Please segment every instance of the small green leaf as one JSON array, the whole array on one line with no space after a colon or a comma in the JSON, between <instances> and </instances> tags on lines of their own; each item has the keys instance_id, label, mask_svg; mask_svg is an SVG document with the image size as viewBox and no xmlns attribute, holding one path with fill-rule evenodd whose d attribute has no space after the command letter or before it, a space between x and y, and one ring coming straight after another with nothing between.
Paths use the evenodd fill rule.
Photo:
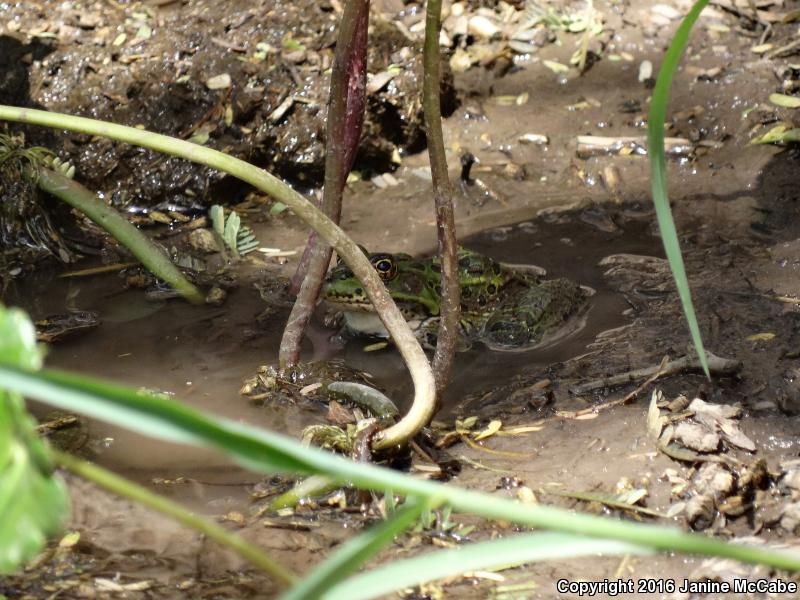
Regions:
<instances>
[{"instance_id":1,"label":"small green leaf","mask_svg":"<svg viewBox=\"0 0 800 600\"><path fill-rule=\"evenodd\" d=\"M212 205L209 210L209 214L214 232L218 234L223 239L225 221L223 208L219 205Z\"/></svg>"},{"instance_id":2,"label":"small green leaf","mask_svg":"<svg viewBox=\"0 0 800 600\"><path fill-rule=\"evenodd\" d=\"M749 144L764 144L781 143L796 142L800 141L800 128L795 128L789 129L789 126L785 124L778 124L765 133L751 140Z\"/></svg>"},{"instance_id":3,"label":"small green leaf","mask_svg":"<svg viewBox=\"0 0 800 600\"><path fill-rule=\"evenodd\" d=\"M269 211L270 215L275 216L280 214L286 210L288 206L282 202L276 201L271 207Z\"/></svg>"},{"instance_id":4,"label":"small green leaf","mask_svg":"<svg viewBox=\"0 0 800 600\"><path fill-rule=\"evenodd\" d=\"M789 108L796 108L800 107L800 97L791 96L777 93L774 93L769 96L769 101L774 104L780 107Z\"/></svg>"},{"instance_id":5,"label":"small green leaf","mask_svg":"<svg viewBox=\"0 0 800 600\"><path fill-rule=\"evenodd\" d=\"M234 254L238 255L237 244L237 239L241 223L241 220L239 216L235 211L231 211L225 224L223 238L227 246L231 249Z\"/></svg>"},{"instance_id":6,"label":"small green leaf","mask_svg":"<svg viewBox=\"0 0 800 600\"><path fill-rule=\"evenodd\" d=\"M135 35L136 38L141 39L149 39L152 35L152 30L150 26L144 24L140 26Z\"/></svg>"},{"instance_id":7,"label":"small green leaf","mask_svg":"<svg viewBox=\"0 0 800 600\"><path fill-rule=\"evenodd\" d=\"M7 574L17 570L42 550L49 536L56 534L62 528L67 512L68 495L62 481L53 475L53 468L44 444L37 436L34 421L27 413L21 395L0 389L0 574ZM22 311L6 308L0 305L0 362L27 369L38 369L41 363L41 354L36 345L35 331L32 324Z\"/></svg>"}]
</instances>

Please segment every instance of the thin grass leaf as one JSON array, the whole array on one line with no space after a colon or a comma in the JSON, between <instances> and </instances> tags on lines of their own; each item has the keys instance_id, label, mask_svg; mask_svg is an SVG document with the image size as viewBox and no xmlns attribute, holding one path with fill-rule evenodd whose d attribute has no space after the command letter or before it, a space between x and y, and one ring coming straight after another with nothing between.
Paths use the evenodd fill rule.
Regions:
<instances>
[{"instance_id":1,"label":"thin grass leaf","mask_svg":"<svg viewBox=\"0 0 800 600\"><path fill-rule=\"evenodd\" d=\"M653 93L650 112L648 118L648 153L651 169L651 186L658 224L666 254L674 277L694 345L705 374L710 380L710 374L705 351L693 304L675 227L668 200L666 164L664 149L664 125L671 84L689 37L689 33L708 0L698 0L692 7L676 32L664 59Z\"/></svg>"},{"instance_id":2,"label":"thin grass leaf","mask_svg":"<svg viewBox=\"0 0 800 600\"><path fill-rule=\"evenodd\" d=\"M450 550L442 550L395 562L375 568L335 586L319 596L320 600L363 600L383 596L404 588L471 571L508 568L533 562L600 554L604 555L623 554L648 554L647 550L635 545L557 533L520 534L506 539L469 544Z\"/></svg>"},{"instance_id":3,"label":"thin grass leaf","mask_svg":"<svg viewBox=\"0 0 800 600\"><path fill-rule=\"evenodd\" d=\"M444 501L457 511L537 527L594 537L620 540L657 549L731 558L750 563L762 564L800 572L800 554L766 548L728 543L701 535L685 533L674 527L651 526L580 514L552 507L527 505L481 493L421 480L386 469L344 459L318 449L305 447L288 437L191 409L165 397L129 389L97 379L51 371L31 372L12 365L0 364L0 385L56 406L85 414L151 436L222 450L246 466L262 473L291 472L302 474L318 474L365 489L385 490L430 501Z\"/></svg>"},{"instance_id":4,"label":"thin grass leaf","mask_svg":"<svg viewBox=\"0 0 800 600\"><path fill-rule=\"evenodd\" d=\"M429 507L428 502L410 502L384 522L371 528L345 544L329 558L315 568L305 580L282 596L280 600L317 600L325 596L325 592L356 570L400 534L413 524L423 510Z\"/></svg>"}]
</instances>

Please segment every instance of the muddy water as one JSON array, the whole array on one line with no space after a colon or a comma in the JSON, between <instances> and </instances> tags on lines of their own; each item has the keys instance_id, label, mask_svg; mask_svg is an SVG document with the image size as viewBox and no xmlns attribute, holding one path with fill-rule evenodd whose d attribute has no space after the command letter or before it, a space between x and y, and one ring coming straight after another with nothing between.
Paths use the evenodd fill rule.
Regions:
<instances>
[{"instance_id":1,"label":"muddy water","mask_svg":"<svg viewBox=\"0 0 800 600\"><path fill-rule=\"evenodd\" d=\"M243 380L264 364L275 363L284 314L275 314L265 329L257 329L255 318L264 306L253 286L244 284L232 292L224 307L193 307L179 301L150 302L140 290L123 290L115 275L81 279L59 279L52 271L9 291L8 303L24 307L35 318L74 309L98 311L102 326L81 336L50 347L47 365L166 392L193 407L297 437L305 425L323 420L323 411L295 405L252 406L238 391ZM609 291L597 262L610 253L659 254L659 242L635 215L619 227L591 208L575 216L556 215L488 230L463 240L464 245L510 264L534 264L547 270L549 277L568 277L595 290L588 309L566 335L539 348L522 352L492 352L481 346L459 354L441 417L460 412L464 396L505 383L511 378L581 354L598 333L624 324L625 300ZM197 507L239 504L246 498L246 485L257 478L232 465L215 452L160 442L105 423L90 423L90 437L98 462L140 482L181 477L192 481L189 485L170 486L168 492ZM401 359L393 349L364 353L364 340L351 340L343 352L349 365L368 372L401 404L408 401L413 391Z\"/></svg>"},{"instance_id":2,"label":"muddy water","mask_svg":"<svg viewBox=\"0 0 800 600\"><path fill-rule=\"evenodd\" d=\"M495 227L462 240L463 245L508 264L535 265L546 269L548 277L565 277L579 282L595 291L589 302L588 310L580 316L580 322L569 324L567 333L534 349L520 352L497 352L478 346L458 355L453 380L446 394L441 417L463 411L462 399L467 395L507 383L513 377L580 355L597 334L622 325L627 321L623 313L629 306L620 295L612 292L603 278L599 261L610 254L623 253L661 255L660 241L650 233L650 226L633 211L622 226L612 223L603 212L590 207L577 215L554 215L520 223ZM406 399L412 395L411 384L398 355L392 350L369 353L362 352L363 343L356 339L348 345L347 359L350 364L375 376L387 389L393 398Z\"/></svg>"},{"instance_id":3,"label":"muddy water","mask_svg":"<svg viewBox=\"0 0 800 600\"><path fill-rule=\"evenodd\" d=\"M177 400L228 418L295 435L306 425L322 416L304 413L302 408L277 406L267 411L250 405L238 392L244 378L253 374L260 365L276 362L283 315L277 315L265 329L256 329L256 316L265 308L253 286L243 286L232 291L224 307L194 307L180 301L148 302L140 290L123 290L116 276L58 280L55 273L48 273L9 291L7 303L25 308L35 319L75 308L98 311L102 324L84 335L50 346L47 357L47 366L84 373L172 394ZM253 481L258 478L233 466L216 452L165 443L99 422L93 422L89 425L92 448L99 463L143 483L158 478L186 477L200 483L172 489L185 501L197 500L201 505L237 492L226 484ZM40 407L36 410L41 414L50 409Z\"/></svg>"}]
</instances>

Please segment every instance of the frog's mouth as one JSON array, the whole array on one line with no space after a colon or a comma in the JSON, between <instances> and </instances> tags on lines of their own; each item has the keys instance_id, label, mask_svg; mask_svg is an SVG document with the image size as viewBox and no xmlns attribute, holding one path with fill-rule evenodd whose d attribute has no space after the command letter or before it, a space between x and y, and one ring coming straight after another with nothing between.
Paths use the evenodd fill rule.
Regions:
<instances>
[{"instance_id":1,"label":"frog's mouth","mask_svg":"<svg viewBox=\"0 0 800 600\"><path fill-rule=\"evenodd\" d=\"M365 297L359 297L330 294L324 295L324 301L338 309L347 312L367 312L372 313L376 312L370 301Z\"/></svg>"}]
</instances>

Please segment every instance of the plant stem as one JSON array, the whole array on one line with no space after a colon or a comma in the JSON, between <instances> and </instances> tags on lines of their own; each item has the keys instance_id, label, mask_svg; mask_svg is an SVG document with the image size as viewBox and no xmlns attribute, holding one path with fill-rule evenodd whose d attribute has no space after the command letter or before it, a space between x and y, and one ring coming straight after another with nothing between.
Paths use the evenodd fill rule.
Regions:
<instances>
[{"instance_id":1,"label":"plant stem","mask_svg":"<svg viewBox=\"0 0 800 600\"><path fill-rule=\"evenodd\" d=\"M357 244L348 237L345 232L318 210L311 202L271 174L244 161L215 150L186 141L134 128L86 118L38 110L0 105L0 119L39 125L97 135L141 146L203 164L235 176L288 205L291 209L333 247L362 283L365 291L402 355L410 372L415 387L415 396L410 410L401 421L373 437L373 450L377 451L406 444L433 416L435 400L435 382L427 357L369 261Z\"/></svg>"},{"instance_id":2,"label":"plant stem","mask_svg":"<svg viewBox=\"0 0 800 600\"><path fill-rule=\"evenodd\" d=\"M57 197L61 200L80 211L107 232L134 255L145 267L176 290L191 303L201 305L204 301L204 296L200 290L187 280L166 254L138 229L116 211L98 199L96 195L79 183L55 171L45 168L40 168L37 173L37 184L44 191Z\"/></svg>"},{"instance_id":3,"label":"plant stem","mask_svg":"<svg viewBox=\"0 0 800 600\"><path fill-rule=\"evenodd\" d=\"M454 360L459 330L460 308L460 287L458 275L457 248L451 185L449 180L441 122L440 89L441 85L439 39L441 24L441 0L427 0L424 53L423 105L436 214L438 249L442 267L441 275L442 285L441 317L433 363L437 392L437 405L448 382Z\"/></svg>"},{"instance_id":4,"label":"plant stem","mask_svg":"<svg viewBox=\"0 0 800 600\"><path fill-rule=\"evenodd\" d=\"M369 0L347 0L341 19L332 69L326 132L326 155L322 210L333 222L338 223L341 215L342 194L347 175L352 166L360 138L365 104L366 84L366 51L369 5ZM317 302L324 277L330 263L332 248L312 233L309 237L310 258L301 287L294 304L282 337L279 354L280 367L290 367L295 365L299 359L302 336Z\"/></svg>"},{"instance_id":5,"label":"plant stem","mask_svg":"<svg viewBox=\"0 0 800 600\"><path fill-rule=\"evenodd\" d=\"M178 504L151 492L145 488L96 465L55 449L51 449L54 462L76 475L90 481L108 491L141 504L181 523L205 535L218 543L231 549L254 565L285 585L291 585L300 581L295 574L269 557L257 547L214 522L198 516Z\"/></svg>"}]
</instances>

